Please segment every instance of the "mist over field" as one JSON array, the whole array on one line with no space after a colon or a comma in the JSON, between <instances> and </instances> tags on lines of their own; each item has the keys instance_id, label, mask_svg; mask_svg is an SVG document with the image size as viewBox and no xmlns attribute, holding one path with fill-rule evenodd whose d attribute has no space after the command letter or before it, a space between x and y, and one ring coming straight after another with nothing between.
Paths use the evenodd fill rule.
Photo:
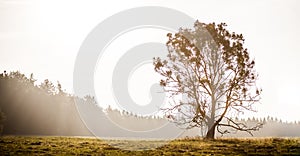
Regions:
<instances>
[{"instance_id":1,"label":"mist over field","mask_svg":"<svg viewBox=\"0 0 300 156\"><path fill-rule=\"evenodd\" d=\"M0 0L0 155L191 155L300 155L300 108L298 96L300 85L300 53L299 38L300 34L299 7L300 1L294 0L215 1L193 0L189 1L169 0L162 1L140 0L113 1L29 0Z\"/></svg>"},{"instance_id":2,"label":"mist over field","mask_svg":"<svg viewBox=\"0 0 300 156\"><path fill-rule=\"evenodd\" d=\"M1 123L2 131L1 135L42 135L65 136L97 136L105 138L137 138L142 137L133 132L153 131L147 135L143 136L146 139L174 139L170 132L170 127L175 133L177 130L179 138L186 137L201 136L205 133L198 128L183 130L175 125L170 123L166 117L152 116L141 116L125 111L122 112L118 110L110 108L104 110L96 104L96 102L90 95L83 98L77 97L64 92L60 83L56 84L46 79L42 84L36 84L33 76L28 78L20 72L0 73L0 98L1 96L0 106L4 119ZM257 118L253 117L248 119L236 119L248 124L253 124L260 122L264 123L263 127L260 131L253 132L254 137L300 137L300 122L284 122L279 119L271 117L261 118ZM224 135L224 137L252 137L248 133L242 132L238 132L235 134ZM165 130L161 128L169 124ZM159 133L155 130L160 129ZM78 112L81 111L81 116Z\"/></svg>"}]
</instances>

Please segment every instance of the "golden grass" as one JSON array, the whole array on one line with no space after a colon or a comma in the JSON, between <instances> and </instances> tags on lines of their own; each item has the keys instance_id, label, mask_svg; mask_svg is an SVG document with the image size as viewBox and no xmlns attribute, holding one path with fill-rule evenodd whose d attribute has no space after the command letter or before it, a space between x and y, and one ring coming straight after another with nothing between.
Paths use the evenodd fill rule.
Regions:
<instances>
[{"instance_id":1,"label":"golden grass","mask_svg":"<svg viewBox=\"0 0 300 156\"><path fill-rule=\"evenodd\" d=\"M144 140L114 140L106 141L93 138L63 137L44 137L12 136L2 136L0 139L0 155L82 155L149 155L153 156L158 155L235 155L300 155L300 138L238 138L227 138L212 140L205 140L201 138L189 138L173 140L169 142L158 141L152 140L148 141ZM151 149L146 151L145 145Z\"/></svg>"}]
</instances>

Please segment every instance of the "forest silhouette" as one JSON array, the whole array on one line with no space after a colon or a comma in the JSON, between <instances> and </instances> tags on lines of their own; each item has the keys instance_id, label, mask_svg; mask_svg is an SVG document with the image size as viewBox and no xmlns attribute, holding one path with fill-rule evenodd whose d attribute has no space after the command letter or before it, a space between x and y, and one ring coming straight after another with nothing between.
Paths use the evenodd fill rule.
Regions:
<instances>
[{"instance_id":1,"label":"forest silhouette","mask_svg":"<svg viewBox=\"0 0 300 156\"><path fill-rule=\"evenodd\" d=\"M58 82L55 84L47 79L38 85L32 73L29 78L18 71L8 73L5 71L0 74L0 97L1 135L44 135L67 136L93 136L93 135L86 126L78 112L76 105L85 109L92 110L91 114L99 115L99 114L107 116L113 120L118 120L121 126L131 130L142 131L161 126L168 122L168 119L164 117L152 116L139 116L133 113L110 108L104 109L98 106L94 98L88 95L82 98L68 93L63 90L62 85ZM290 122L284 122L279 119L271 117L261 118L254 118L242 119L234 119L251 125L258 122L264 123L263 128L259 131L253 132L254 137L293 137L300 136L300 121ZM114 136L123 132L117 130L115 125L107 125L106 121L102 123L94 123L96 127L100 129L104 128L107 129L105 136ZM194 128L187 131L181 135L181 137L190 136L196 136L201 135L200 129ZM237 132L224 136L233 137L249 137L248 133ZM168 131L160 133L161 136L167 135ZM127 136L127 134L123 134L123 136Z\"/></svg>"}]
</instances>

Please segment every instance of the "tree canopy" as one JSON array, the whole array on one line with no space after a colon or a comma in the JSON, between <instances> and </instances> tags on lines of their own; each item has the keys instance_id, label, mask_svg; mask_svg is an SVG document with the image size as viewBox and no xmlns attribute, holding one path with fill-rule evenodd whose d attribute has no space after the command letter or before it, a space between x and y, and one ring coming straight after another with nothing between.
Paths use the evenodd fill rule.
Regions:
<instances>
[{"instance_id":1,"label":"tree canopy","mask_svg":"<svg viewBox=\"0 0 300 156\"><path fill-rule=\"evenodd\" d=\"M231 33L226 29L226 23L217 24L213 23L207 24L196 21L194 25L194 29L186 29L180 28L176 34L167 33L168 40L166 44L168 51L166 59L155 57L153 62L155 71L164 77L160 83L173 100L168 107L163 109L169 118L173 121L188 128L195 127L205 128L207 131L206 138L214 138L215 134L215 130L222 134L228 133L232 130L246 131L252 135L251 131L258 130L261 125L260 123L250 128L246 124L234 121L233 117L247 111L255 111L252 105L260 101L261 89L255 86L258 75L254 69L255 61L249 57L248 49L243 46L245 40L242 34Z\"/></svg>"}]
</instances>

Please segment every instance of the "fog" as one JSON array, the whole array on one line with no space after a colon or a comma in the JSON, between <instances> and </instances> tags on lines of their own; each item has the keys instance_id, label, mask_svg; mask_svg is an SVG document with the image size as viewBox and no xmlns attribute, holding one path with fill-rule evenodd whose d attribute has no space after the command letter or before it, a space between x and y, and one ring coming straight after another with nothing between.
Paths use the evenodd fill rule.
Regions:
<instances>
[{"instance_id":1,"label":"fog","mask_svg":"<svg viewBox=\"0 0 300 156\"><path fill-rule=\"evenodd\" d=\"M0 74L0 108L5 117L1 122L2 135L43 135L66 136L78 136L106 138L165 139L169 139L180 138L188 136L201 136L206 132L198 128L187 130L182 129L174 124L169 122L167 118L155 116L140 116L129 112L116 110L110 108L104 110L98 106L94 98L90 96L86 96L82 98L77 97L64 92L60 83L55 84L47 80L40 84L36 84L33 75L29 78L19 72L13 72L9 73L4 73ZM264 123L263 128L259 131L253 132L254 137L300 137L300 122L284 122L279 119L271 117L261 118L235 119L250 125L259 122ZM226 134L224 137L250 137L252 136L244 132Z\"/></svg>"}]
</instances>

